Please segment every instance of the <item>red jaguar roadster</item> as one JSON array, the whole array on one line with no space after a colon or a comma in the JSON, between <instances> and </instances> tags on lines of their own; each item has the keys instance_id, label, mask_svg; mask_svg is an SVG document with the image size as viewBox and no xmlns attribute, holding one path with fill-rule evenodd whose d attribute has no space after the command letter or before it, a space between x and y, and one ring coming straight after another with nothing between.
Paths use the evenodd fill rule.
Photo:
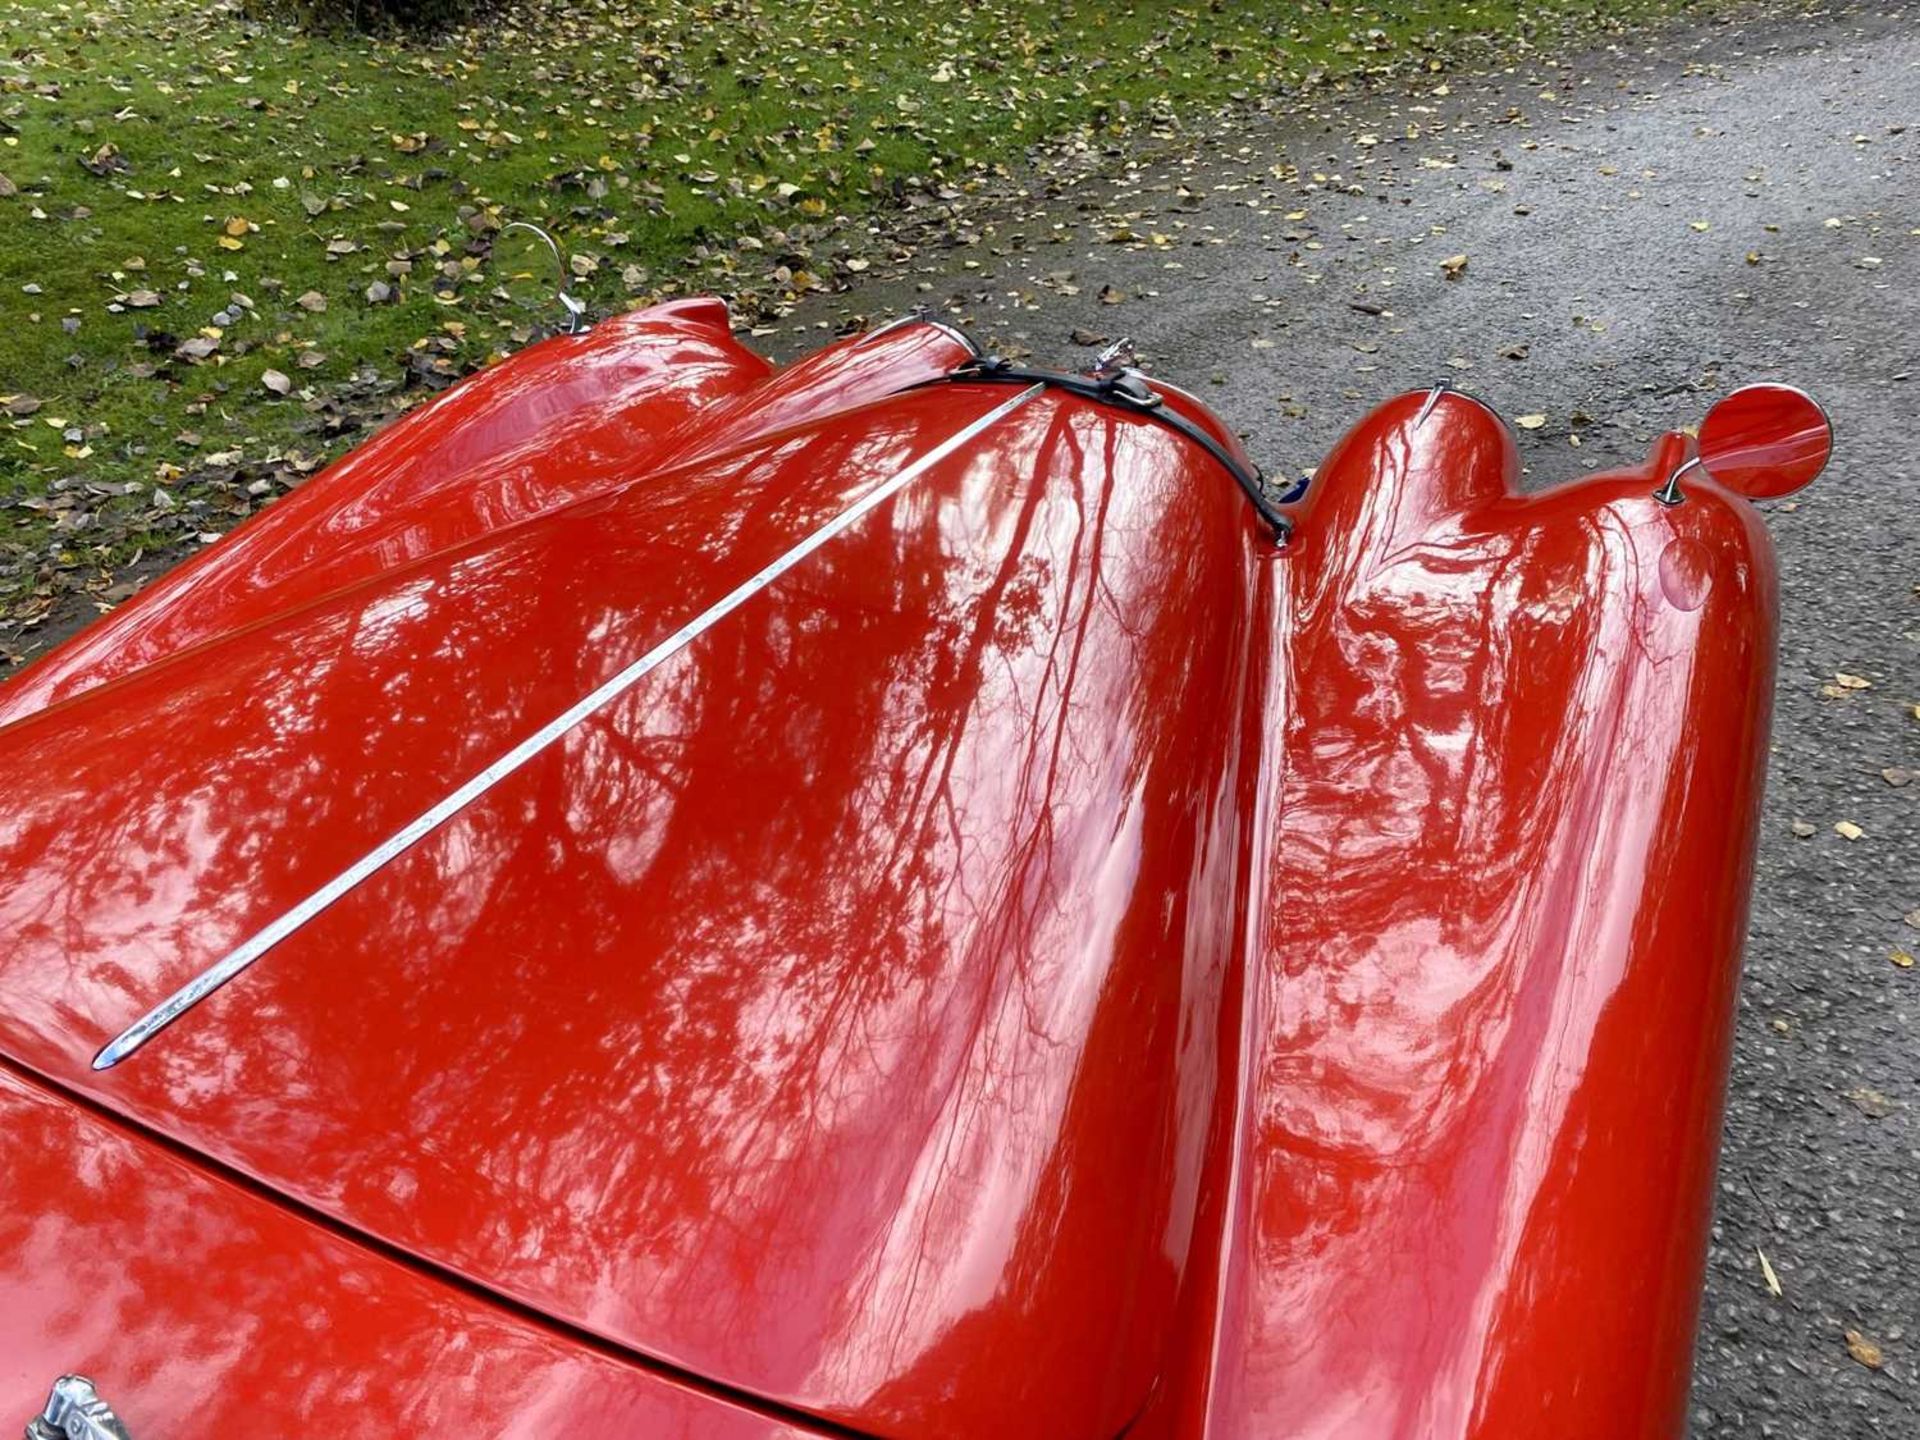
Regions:
<instances>
[{"instance_id":1,"label":"red jaguar roadster","mask_svg":"<svg viewBox=\"0 0 1920 1440\"><path fill-rule=\"evenodd\" d=\"M1755 498L1804 484L1826 457L1825 415L1785 386L1742 390L1632 468L1523 495L1514 437L1482 403L1444 386L1388 399L1337 445L1301 496L1276 504L1232 433L1197 401L1113 354L1081 375L1012 365L919 316L775 370L736 343L720 302L691 299L546 340L428 403L0 689L0 1427L42 1437L593 1437L597 1440L1638 1440L1681 1433L1768 725L1776 581Z\"/></svg>"}]
</instances>

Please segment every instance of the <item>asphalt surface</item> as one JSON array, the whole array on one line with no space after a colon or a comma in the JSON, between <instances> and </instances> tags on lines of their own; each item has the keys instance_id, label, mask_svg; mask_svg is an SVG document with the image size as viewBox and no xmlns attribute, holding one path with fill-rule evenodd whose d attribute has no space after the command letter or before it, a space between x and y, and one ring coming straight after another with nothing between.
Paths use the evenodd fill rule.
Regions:
<instances>
[{"instance_id":1,"label":"asphalt surface","mask_svg":"<svg viewBox=\"0 0 1920 1440\"><path fill-rule=\"evenodd\" d=\"M951 214L929 214L854 293L821 298L760 344L789 355L856 314L879 317L920 302L964 320L997 348L1048 363L1084 364L1094 336L1132 335L1149 369L1201 392L1243 435L1270 475L1307 468L1367 406L1446 376L1512 417L1545 417L1520 435L1531 484L1638 459L1659 430L1696 423L1718 393L1748 380L1783 379L1807 386L1830 408L1841 440L1833 466L1808 492L1768 507L1782 572L1782 637L1772 758L1692 1406L1694 1436L1920 1437L1920 972L1893 957L1920 953L1920 774L1920 674L1920 141L1920 4L1749 14L1734 23L1677 25L1636 49L1513 59L1480 78L1443 73L1221 118L1152 157L1093 156L1080 177L1037 176Z\"/></svg>"}]
</instances>

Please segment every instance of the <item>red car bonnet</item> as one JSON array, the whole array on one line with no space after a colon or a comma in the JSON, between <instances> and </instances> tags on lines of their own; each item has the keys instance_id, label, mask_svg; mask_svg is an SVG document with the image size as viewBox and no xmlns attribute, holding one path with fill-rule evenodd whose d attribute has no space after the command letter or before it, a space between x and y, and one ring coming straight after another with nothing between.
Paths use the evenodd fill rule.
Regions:
<instances>
[{"instance_id":1,"label":"red car bonnet","mask_svg":"<svg viewBox=\"0 0 1920 1440\"><path fill-rule=\"evenodd\" d=\"M874 1434L1106 1440L1142 1407L1182 1279L1214 1096L1217 1012L1230 966L1243 842L1239 713L1250 660L1250 512L1228 476L1197 447L1145 418L1050 394L1001 420L297 932L114 1070L87 1068L101 1041L874 487L1009 399L997 386L939 386L877 399L869 386L680 439L654 473L464 541L449 536L341 586L305 577L292 603L0 729L0 1045L27 1065L334 1218L631 1351ZM553 495L575 492L573 448L524 452ZM956 343L923 326L892 342L923 351ZM895 355L888 390L914 377Z\"/></svg>"},{"instance_id":2,"label":"red car bonnet","mask_svg":"<svg viewBox=\"0 0 1920 1440\"><path fill-rule=\"evenodd\" d=\"M1366 417L1323 464L1280 549L1215 458L1147 416L1054 392L940 383L969 347L928 324L846 343L775 375L734 345L716 308L689 301L539 348L435 402L0 692L0 1046L17 1066L179 1146L133 1151L113 1120L59 1114L36 1079L6 1080L0 1103L38 1147L104 1156L72 1204L10 1198L61 1243L126 1258L133 1304L186 1318L181 1372L90 1325L31 1226L0 1233L0 1357L24 1335L12 1397L76 1367L164 1417L188 1413L181 1387L254 1374L211 1339L179 1266L135 1267L146 1222L116 1215L105 1187L150 1173L161 1196L206 1195L211 1226L279 1260L307 1246L263 1194L326 1216L311 1245L356 1276L355 1232L448 1277L417 1325L485 1357L395 1348L396 1382L482 1384L550 1318L597 1361L647 1356L728 1395L725 1424L659 1380L569 1414L575 1434L767 1435L802 1411L859 1434L1048 1440L1604 1440L1680 1431L1772 680L1772 555L1754 512L1696 473L1676 506L1652 493L1690 451L1670 435L1643 466L1522 498L1513 441L1493 414L1457 393L1400 396ZM749 597L109 1071L89 1064L108 1038L539 728L743 585ZM761 589L754 577L905 475L912 481ZM251 1179L245 1207L192 1170L190 1151ZM301 1428L340 1427L319 1369ZM502 1409L499 1430L548 1412L538 1394ZM1232 443L1190 398L1167 400Z\"/></svg>"}]
</instances>

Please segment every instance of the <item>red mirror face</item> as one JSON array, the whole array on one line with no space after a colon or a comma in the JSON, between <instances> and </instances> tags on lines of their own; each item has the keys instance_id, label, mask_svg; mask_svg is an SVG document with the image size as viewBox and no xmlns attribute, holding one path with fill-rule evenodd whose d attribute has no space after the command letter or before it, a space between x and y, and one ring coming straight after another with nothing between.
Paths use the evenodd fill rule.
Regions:
<instances>
[{"instance_id":1,"label":"red mirror face","mask_svg":"<svg viewBox=\"0 0 1920 1440\"><path fill-rule=\"evenodd\" d=\"M1823 470L1831 454L1833 438L1831 423L1822 407L1805 392L1783 384L1756 384L1736 390L1712 407L1701 424L1698 443L1700 463L1717 482L1749 498L1760 499L1784 496L1805 486Z\"/></svg>"}]
</instances>

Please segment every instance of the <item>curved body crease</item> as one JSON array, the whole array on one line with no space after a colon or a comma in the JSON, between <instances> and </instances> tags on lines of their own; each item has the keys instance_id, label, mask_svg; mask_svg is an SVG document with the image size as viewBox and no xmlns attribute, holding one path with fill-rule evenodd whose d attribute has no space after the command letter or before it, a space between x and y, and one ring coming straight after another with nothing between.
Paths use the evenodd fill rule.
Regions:
<instances>
[{"instance_id":1,"label":"curved body crease","mask_svg":"<svg viewBox=\"0 0 1920 1440\"><path fill-rule=\"evenodd\" d=\"M543 343L435 399L0 689L0 1423L25 1424L61 1373L89 1375L138 1438L231 1429L385 1435L394 1392L430 1428L503 1435L1109 1440L1479 1440L1680 1434L1767 726L1774 600L1771 552L1755 513L1702 479L1676 507L1651 495L1691 442L1668 435L1641 467L1522 497L1511 436L1459 394L1391 399L1339 444L1276 546L1218 459L1147 413L1061 392L942 380L973 357L965 338L925 323L851 339L777 372L735 344L718 302L684 300ZM91 1068L106 1041L575 704L655 650L665 657L304 922L117 1066ZM1238 456L1232 436L1189 395L1162 399Z\"/></svg>"}]
</instances>

